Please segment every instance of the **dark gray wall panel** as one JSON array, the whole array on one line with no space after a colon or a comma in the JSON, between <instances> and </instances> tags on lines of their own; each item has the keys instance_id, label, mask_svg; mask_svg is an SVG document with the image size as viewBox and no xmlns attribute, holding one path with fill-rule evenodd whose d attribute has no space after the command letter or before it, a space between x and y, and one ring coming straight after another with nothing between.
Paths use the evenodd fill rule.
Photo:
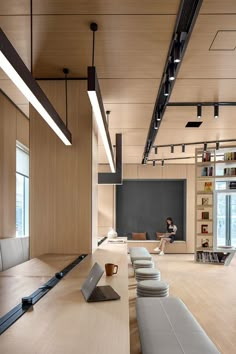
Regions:
<instances>
[{"instance_id":1,"label":"dark gray wall panel","mask_svg":"<svg viewBox=\"0 0 236 354\"><path fill-rule=\"evenodd\" d=\"M168 216L172 217L178 229L176 236L176 240L186 240L185 230L186 218L186 180L174 180L124 180L122 185L116 186L116 228L118 235L131 237L131 232L147 232L147 239L156 239L156 232L159 231L161 232L166 230L166 225L165 221Z\"/></svg>"}]
</instances>

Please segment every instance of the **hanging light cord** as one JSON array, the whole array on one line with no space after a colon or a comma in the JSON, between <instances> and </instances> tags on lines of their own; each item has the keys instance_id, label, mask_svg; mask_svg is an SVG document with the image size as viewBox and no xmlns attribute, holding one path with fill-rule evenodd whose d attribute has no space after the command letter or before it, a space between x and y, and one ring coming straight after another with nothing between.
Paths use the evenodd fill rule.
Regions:
<instances>
[{"instance_id":1,"label":"hanging light cord","mask_svg":"<svg viewBox=\"0 0 236 354\"><path fill-rule=\"evenodd\" d=\"M31 57L31 61L30 66L31 64L31 73L33 77L33 7L32 0L30 2L30 33L31 49L30 55Z\"/></svg>"},{"instance_id":2,"label":"hanging light cord","mask_svg":"<svg viewBox=\"0 0 236 354\"><path fill-rule=\"evenodd\" d=\"M95 50L95 32L97 31L98 27L99 26L95 23L91 23L90 26L90 28L93 33L93 41L92 56L92 66L94 66L94 62Z\"/></svg>"},{"instance_id":3,"label":"hanging light cord","mask_svg":"<svg viewBox=\"0 0 236 354\"><path fill-rule=\"evenodd\" d=\"M67 76L69 72L69 69L65 68L64 67L63 72L65 75L65 92L66 108L66 128L68 125L68 104L67 89Z\"/></svg>"}]
</instances>

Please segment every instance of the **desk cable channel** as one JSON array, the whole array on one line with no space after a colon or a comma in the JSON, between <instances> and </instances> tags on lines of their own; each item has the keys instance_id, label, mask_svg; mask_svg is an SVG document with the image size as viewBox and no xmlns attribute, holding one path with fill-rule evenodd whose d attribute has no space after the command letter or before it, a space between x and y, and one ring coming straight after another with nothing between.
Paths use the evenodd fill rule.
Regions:
<instances>
[{"instance_id":1,"label":"desk cable channel","mask_svg":"<svg viewBox=\"0 0 236 354\"><path fill-rule=\"evenodd\" d=\"M56 273L51 279L41 286L35 291L30 295L22 298L22 302L13 308L7 313L2 317L0 319L0 335L5 331L16 321L26 312L37 302L45 295L68 273L84 259L88 254L82 254L71 263L62 270Z\"/></svg>"}]
</instances>

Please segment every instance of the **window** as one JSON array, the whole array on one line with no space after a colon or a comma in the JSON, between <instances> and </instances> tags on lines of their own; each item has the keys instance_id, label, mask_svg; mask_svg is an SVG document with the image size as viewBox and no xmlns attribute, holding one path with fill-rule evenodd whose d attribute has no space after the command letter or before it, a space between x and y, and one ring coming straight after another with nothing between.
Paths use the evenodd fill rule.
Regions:
<instances>
[{"instance_id":1,"label":"window","mask_svg":"<svg viewBox=\"0 0 236 354\"><path fill-rule=\"evenodd\" d=\"M29 236L29 154L27 148L23 147L22 145L17 143L16 150L16 236L20 237L21 236Z\"/></svg>"}]
</instances>

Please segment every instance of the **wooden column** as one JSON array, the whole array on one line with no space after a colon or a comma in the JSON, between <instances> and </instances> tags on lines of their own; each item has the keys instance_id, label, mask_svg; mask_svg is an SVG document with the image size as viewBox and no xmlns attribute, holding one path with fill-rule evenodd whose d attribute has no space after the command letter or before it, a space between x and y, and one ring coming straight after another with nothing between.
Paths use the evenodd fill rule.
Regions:
<instances>
[{"instance_id":1,"label":"wooden column","mask_svg":"<svg viewBox=\"0 0 236 354\"><path fill-rule=\"evenodd\" d=\"M0 238L15 237L16 231L16 109L4 95L0 92Z\"/></svg>"},{"instance_id":2,"label":"wooden column","mask_svg":"<svg viewBox=\"0 0 236 354\"><path fill-rule=\"evenodd\" d=\"M97 163L92 158L97 155L92 152L97 149L97 135L93 128L92 112L87 93L87 81L69 81L68 86L68 128L72 134L72 146L65 146L62 142L33 108L30 106L30 238L30 252L31 258L46 253L90 253L96 246L95 238L97 238L96 230L92 225L97 225L96 220L97 213L93 213L93 203L96 203L97 185ZM65 95L64 82L52 81L40 82L40 84L61 117L65 117Z\"/></svg>"}]
</instances>

